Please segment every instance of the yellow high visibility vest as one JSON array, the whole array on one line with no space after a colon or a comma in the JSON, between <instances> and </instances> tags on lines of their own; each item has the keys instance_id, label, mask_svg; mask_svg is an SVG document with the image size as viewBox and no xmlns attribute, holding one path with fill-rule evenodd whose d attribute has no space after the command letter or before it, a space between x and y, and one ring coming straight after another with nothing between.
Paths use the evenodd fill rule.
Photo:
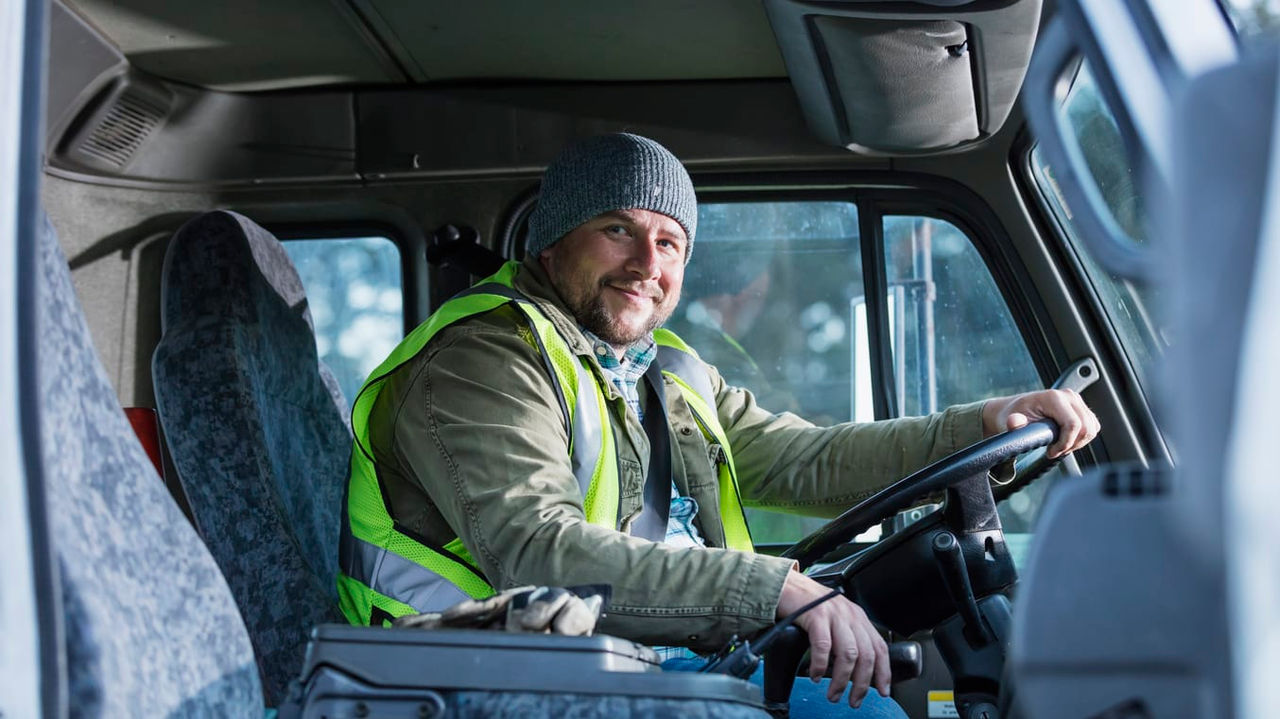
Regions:
<instances>
[{"instance_id":1,"label":"yellow high visibility vest","mask_svg":"<svg viewBox=\"0 0 1280 719\"><path fill-rule=\"evenodd\" d=\"M340 569L337 580L341 610L353 625L375 625L404 614L439 611L467 597L482 598L495 592L459 539L435 547L397 530L379 486L369 443L369 414L387 376L422 351L440 329L507 304L516 307L528 321L559 396L569 436L571 465L583 494L587 522L616 529L619 491L617 457L604 390L585 360L578 358L540 310L511 286L519 264L509 261L498 272L446 303L406 337L371 374L353 402L352 425L354 439L344 517L340 540ZM719 464L719 509L729 549L753 550L740 500L729 442L717 418L709 374L694 352L672 332L655 330L660 368L678 385L705 438L725 448L725 461Z\"/></svg>"}]
</instances>

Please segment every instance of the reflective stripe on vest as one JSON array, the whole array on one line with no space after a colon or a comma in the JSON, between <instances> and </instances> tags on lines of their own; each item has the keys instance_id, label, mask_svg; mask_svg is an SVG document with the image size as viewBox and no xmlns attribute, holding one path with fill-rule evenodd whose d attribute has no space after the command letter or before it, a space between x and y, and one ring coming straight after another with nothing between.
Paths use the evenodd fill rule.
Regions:
<instances>
[{"instance_id":1,"label":"reflective stripe on vest","mask_svg":"<svg viewBox=\"0 0 1280 719\"><path fill-rule=\"evenodd\" d=\"M727 436L718 420L717 406L710 376L696 352L670 330L661 328L654 331L654 339L658 346L657 359L664 374L672 379L680 389L706 440L719 446L723 453L723 461L717 462L719 505L718 509L725 533L725 544L727 548L753 552L753 546L741 500L732 454Z\"/></svg>"},{"instance_id":2,"label":"reflective stripe on vest","mask_svg":"<svg viewBox=\"0 0 1280 719\"><path fill-rule=\"evenodd\" d=\"M469 597L461 588L438 574L424 570L422 566L393 552L353 536L346 536L340 543L340 565L349 577L370 577L374 591L408 605L420 611L433 611L437 607L447 607Z\"/></svg>"},{"instance_id":3,"label":"reflective stripe on vest","mask_svg":"<svg viewBox=\"0 0 1280 719\"><path fill-rule=\"evenodd\" d=\"M423 350L436 333L452 324L511 303L527 318L566 418L571 467L583 496L584 512L588 523L618 529L618 480L617 457L604 393L586 361L578 358L544 315L511 285L519 265L509 261L499 272L449 301L410 334L370 376L353 403L352 428L355 436L340 545L339 596L343 613L352 624L366 624L409 613L438 611L465 597L481 598L494 592L458 538L441 547L429 547L423 540L406 535L393 521L381 493L369 443L368 418L384 379ZM663 371L674 379L697 416L706 439L726 447L725 461L720 467L720 512L725 526L727 547L750 551L751 545L746 529L727 443L716 416L709 377L693 351L673 334L660 329L659 354L667 353L676 368ZM694 390L684 378L701 385Z\"/></svg>"}]
</instances>

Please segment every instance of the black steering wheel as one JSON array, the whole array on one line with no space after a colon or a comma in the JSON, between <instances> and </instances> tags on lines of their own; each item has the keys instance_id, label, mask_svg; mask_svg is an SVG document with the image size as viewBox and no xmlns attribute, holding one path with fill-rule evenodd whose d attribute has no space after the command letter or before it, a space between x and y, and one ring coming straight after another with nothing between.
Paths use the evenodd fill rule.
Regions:
<instances>
[{"instance_id":1,"label":"black steering wheel","mask_svg":"<svg viewBox=\"0 0 1280 719\"><path fill-rule=\"evenodd\" d=\"M819 529L798 541L782 553L783 557L794 559L804 569L876 524L911 506L922 498L963 484L968 480L981 479L987 495L991 496L990 486L985 480L993 468L1022 454L1050 444L1056 436L1058 426L1050 420L1039 420L1017 429L989 437L939 460L880 491L851 508ZM948 493L944 511L954 502L971 501L981 497L970 497L967 493L954 498Z\"/></svg>"},{"instance_id":2,"label":"black steering wheel","mask_svg":"<svg viewBox=\"0 0 1280 719\"><path fill-rule=\"evenodd\" d=\"M991 469L1018 456L1053 443L1058 427L1050 420L1041 420L983 440L942 459L881 490L782 552L807 569L870 527L930 495L945 493L943 508L888 537L864 551L809 573L814 579L833 587L840 587L851 600L860 605L874 623L904 637L929 628L954 678L956 707L961 717L978 716L988 710L994 715L1010 616L1008 600L1002 593L1016 581L1016 570L1005 543L988 475ZM779 639L765 655L765 701L771 712L784 716L790 688L808 646L802 631L796 630Z\"/></svg>"}]
</instances>

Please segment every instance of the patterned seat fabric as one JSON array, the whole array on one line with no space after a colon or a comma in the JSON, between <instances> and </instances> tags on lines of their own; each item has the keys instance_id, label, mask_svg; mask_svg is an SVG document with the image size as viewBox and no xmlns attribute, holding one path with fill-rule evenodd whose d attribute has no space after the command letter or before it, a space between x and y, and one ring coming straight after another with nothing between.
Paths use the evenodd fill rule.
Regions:
<instances>
[{"instance_id":1,"label":"patterned seat fabric","mask_svg":"<svg viewBox=\"0 0 1280 719\"><path fill-rule=\"evenodd\" d=\"M346 418L346 405L330 372L318 361L311 321L301 282L283 247L271 234L239 214L217 210L191 220L176 233L166 255L162 294L163 336L152 361L159 413L174 462L197 526L236 596L256 652L268 701L276 705L301 665L309 628L319 623L339 621L335 583L339 525L351 438Z\"/></svg>"},{"instance_id":2,"label":"patterned seat fabric","mask_svg":"<svg viewBox=\"0 0 1280 719\"><path fill-rule=\"evenodd\" d=\"M71 282L68 266L47 219L39 239L38 367L41 402L39 428L49 522L61 582L71 716L83 717L162 716L261 717L263 700L250 642L229 590L210 555L172 499L132 431L97 356Z\"/></svg>"}]
</instances>

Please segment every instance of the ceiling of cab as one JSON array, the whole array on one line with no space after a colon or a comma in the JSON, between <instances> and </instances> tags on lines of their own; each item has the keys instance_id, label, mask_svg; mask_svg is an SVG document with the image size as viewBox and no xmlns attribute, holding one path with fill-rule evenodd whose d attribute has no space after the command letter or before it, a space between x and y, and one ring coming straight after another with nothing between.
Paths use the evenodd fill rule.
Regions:
<instances>
[{"instance_id":1,"label":"ceiling of cab","mask_svg":"<svg viewBox=\"0 0 1280 719\"><path fill-rule=\"evenodd\" d=\"M156 76L206 88L228 91L258 91L329 85L411 83L467 80L638 81L785 77L786 71L762 5L751 0L631 0L619 3L596 0L225 0L205 3L174 2L170 0L67 0L68 4L114 43L134 66Z\"/></svg>"}]
</instances>

